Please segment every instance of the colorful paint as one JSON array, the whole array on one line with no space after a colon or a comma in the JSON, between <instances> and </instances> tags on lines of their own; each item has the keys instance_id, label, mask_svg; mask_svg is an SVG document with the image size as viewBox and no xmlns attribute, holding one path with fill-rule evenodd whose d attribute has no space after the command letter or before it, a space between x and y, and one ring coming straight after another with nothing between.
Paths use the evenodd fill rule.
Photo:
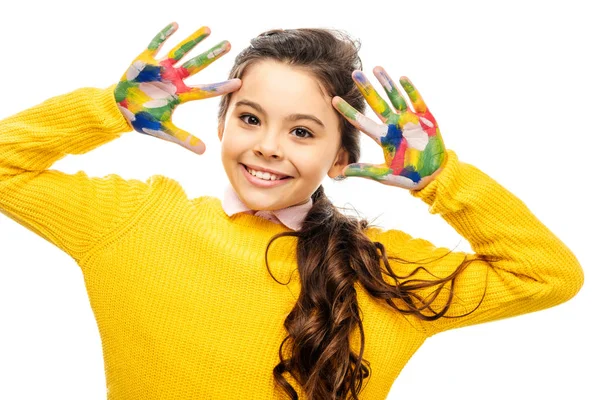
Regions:
<instances>
[{"instance_id":1,"label":"colorful paint","mask_svg":"<svg viewBox=\"0 0 600 400\"><path fill-rule=\"evenodd\" d=\"M347 166L343 172L343 176L356 176L370 178L385 184L411 189L420 189L433 179L432 175L440 170L446 158L445 146L436 121L424 102L420 94L407 77L400 77L400 84L409 96L414 112L407 107L406 101L392 80L383 68L375 67L374 73L383 87L395 110L391 109L387 103L376 91L362 71L354 71L352 76L359 90L371 108L383 123L378 123L364 116L339 96L333 104L335 108L351 123L378 143L383 148L385 164L354 163Z\"/></svg>"},{"instance_id":2,"label":"colorful paint","mask_svg":"<svg viewBox=\"0 0 600 400\"><path fill-rule=\"evenodd\" d=\"M177 62L210 34L210 29L204 25L171 50L163 60L156 60L156 55L164 43L178 28L177 22L168 25L155 36L145 50L133 61L116 86L114 93L119 108L135 131L176 143L198 154L203 154L206 147L200 139L177 127L172 122L172 115L175 108L185 102L219 96L239 89L241 83L239 78L217 83L194 86L187 86L182 80L200 71L228 52L231 47L229 41L222 41L210 49L186 62L178 68L173 65Z\"/></svg>"}]
</instances>

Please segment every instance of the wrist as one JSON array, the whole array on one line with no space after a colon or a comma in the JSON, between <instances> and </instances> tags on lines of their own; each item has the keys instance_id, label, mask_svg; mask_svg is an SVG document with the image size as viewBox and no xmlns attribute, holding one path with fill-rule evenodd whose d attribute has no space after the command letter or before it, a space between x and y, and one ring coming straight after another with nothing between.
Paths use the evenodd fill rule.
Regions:
<instances>
[{"instance_id":1,"label":"wrist","mask_svg":"<svg viewBox=\"0 0 600 400\"><path fill-rule=\"evenodd\" d=\"M444 168L446 165L449 157L447 151L444 155L444 159L440 167L430 175L426 177L422 178L421 182L410 191L417 192L424 189L428 186L443 172Z\"/></svg>"}]
</instances>

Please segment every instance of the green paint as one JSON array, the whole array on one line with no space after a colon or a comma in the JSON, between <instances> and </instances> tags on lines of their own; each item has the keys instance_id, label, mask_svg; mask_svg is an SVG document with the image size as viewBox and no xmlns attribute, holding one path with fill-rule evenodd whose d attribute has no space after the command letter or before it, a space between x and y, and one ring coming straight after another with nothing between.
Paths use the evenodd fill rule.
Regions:
<instances>
[{"instance_id":1,"label":"green paint","mask_svg":"<svg viewBox=\"0 0 600 400\"><path fill-rule=\"evenodd\" d=\"M393 160L394 157L396 152L396 148L394 144L388 143L387 143L383 145L384 154L387 162L388 158L390 161Z\"/></svg>"},{"instance_id":2,"label":"green paint","mask_svg":"<svg viewBox=\"0 0 600 400\"><path fill-rule=\"evenodd\" d=\"M204 34L192 40L188 41L184 43L178 48L173 52L175 60L179 60L193 48L201 41L208 36L208 34Z\"/></svg>"},{"instance_id":3,"label":"green paint","mask_svg":"<svg viewBox=\"0 0 600 400\"><path fill-rule=\"evenodd\" d=\"M406 91L410 98L412 102L416 102L419 98L419 94L418 93L414 87L409 81L401 79L400 82L404 89Z\"/></svg>"},{"instance_id":4,"label":"green paint","mask_svg":"<svg viewBox=\"0 0 600 400\"><path fill-rule=\"evenodd\" d=\"M215 61L222 52L222 48L224 47L224 42L221 42L210 49L191 59L186 62L181 66L191 72L205 67ZM213 52L215 52L216 56L211 57L207 56Z\"/></svg>"},{"instance_id":5,"label":"green paint","mask_svg":"<svg viewBox=\"0 0 600 400\"><path fill-rule=\"evenodd\" d=\"M403 97L399 92L394 86L390 86L393 88L389 91L384 88L393 105L397 110L402 111L406 111L407 107L406 103Z\"/></svg>"},{"instance_id":6,"label":"green paint","mask_svg":"<svg viewBox=\"0 0 600 400\"><path fill-rule=\"evenodd\" d=\"M152 40L148 46L148 50L152 50L153 51L157 50L160 46L170 35L173 31L175 26L171 23L158 33Z\"/></svg>"},{"instance_id":7,"label":"green paint","mask_svg":"<svg viewBox=\"0 0 600 400\"><path fill-rule=\"evenodd\" d=\"M129 88L137 86L137 83L135 83L131 81L123 80L118 83L115 89L114 93L116 101L119 103L127 98L127 93Z\"/></svg>"},{"instance_id":8,"label":"green paint","mask_svg":"<svg viewBox=\"0 0 600 400\"><path fill-rule=\"evenodd\" d=\"M422 177L429 176L431 175L442 165L445 154L445 150L443 142L440 137L437 135L429 138L426 148L421 152L418 163L417 169Z\"/></svg>"},{"instance_id":9,"label":"green paint","mask_svg":"<svg viewBox=\"0 0 600 400\"><path fill-rule=\"evenodd\" d=\"M164 106L152 108L144 108L144 111L148 113L153 116L156 120L165 121L169 121L172 115L174 107L180 102L173 100Z\"/></svg>"},{"instance_id":10,"label":"green paint","mask_svg":"<svg viewBox=\"0 0 600 400\"><path fill-rule=\"evenodd\" d=\"M353 108L350 104L348 104L345 100L341 99L337 104L338 109L348 118L354 121L357 121L357 110Z\"/></svg>"},{"instance_id":11,"label":"green paint","mask_svg":"<svg viewBox=\"0 0 600 400\"><path fill-rule=\"evenodd\" d=\"M345 170L344 175L349 176L367 177L373 179L378 180L382 180L391 173L391 169L387 167L380 167L375 165L365 164L352 164Z\"/></svg>"},{"instance_id":12,"label":"green paint","mask_svg":"<svg viewBox=\"0 0 600 400\"><path fill-rule=\"evenodd\" d=\"M391 117L395 114L384 99L375 92L376 96L378 102L380 107L384 110L380 111L380 115L384 117L385 119L389 119Z\"/></svg>"}]
</instances>

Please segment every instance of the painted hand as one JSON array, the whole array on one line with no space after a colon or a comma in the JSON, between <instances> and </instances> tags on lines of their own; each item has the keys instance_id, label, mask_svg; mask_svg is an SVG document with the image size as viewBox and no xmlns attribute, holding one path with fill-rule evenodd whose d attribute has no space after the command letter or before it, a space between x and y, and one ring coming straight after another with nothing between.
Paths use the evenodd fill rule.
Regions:
<instances>
[{"instance_id":1,"label":"painted hand","mask_svg":"<svg viewBox=\"0 0 600 400\"><path fill-rule=\"evenodd\" d=\"M382 67L377 66L372 70L384 88L397 113L390 108L384 99L379 96L362 71L355 70L351 76L367 102L383 123L378 123L364 116L340 97L336 96L332 99L332 104L350 123L373 139L383 148L385 164L354 163L348 165L341 173L345 176L355 176L369 178L384 184L412 190L421 190L441 172L447 158L444 144L436 120L428 109L419 93L407 77L400 77L400 83L410 98L414 112L409 109L405 100L392 80Z\"/></svg>"},{"instance_id":2,"label":"painted hand","mask_svg":"<svg viewBox=\"0 0 600 400\"><path fill-rule=\"evenodd\" d=\"M114 95L119 108L134 130L149 135L176 143L198 154L203 154L207 146L199 139L172 124L172 115L175 108L184 102L219 96L239 89L242 80L232 79L224 82L195 86L186 86L183 79L200 71L228 52L231 47L229 41L222 41L207 51L189 60L179 67L173 66L177 62L200 42L210 34L210 28L203 26L172 49L165 58L156 61L155 57L166 39L178 29L178 23L172 22L156 35L147 47L133 62L121 78L114 91Z\"/></svg>"}]
</instances>

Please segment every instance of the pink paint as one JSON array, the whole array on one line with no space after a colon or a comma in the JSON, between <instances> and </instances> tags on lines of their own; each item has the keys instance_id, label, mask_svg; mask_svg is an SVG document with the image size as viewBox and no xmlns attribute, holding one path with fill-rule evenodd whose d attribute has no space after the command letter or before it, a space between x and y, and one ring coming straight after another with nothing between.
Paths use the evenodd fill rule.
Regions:
<instances>
[{"instance_id":1,"label":"pink paint","mask_svg":"<svg viewBox=\"0 0 600 400\"><path fill-rule=\"evenodd\" d=\"M430 126L425 123L419 117L419 122L424 131L427 133L429 137L432 137L437 135L437 123L431 112L428 109L423 113L422 118L424 118L431 122L433 126Z\"/></svg>"},{"instance_id":2,"label":"pink paint","mask_svg":"<svg viewBox=\"0 0 600 400\"><path fill-rule=\"evenodd\" d=\"M407 148L407 140L402 140L399 148L396 152L395 155L390 164L390 167L393 171L393 175L399 175L404 168L405 157L405 153Z\"/></svg>"},{"instance_id":3,"label":"pink paint","mask_svg":"<svg viewBox=\"0 0 600 400\"><path fill-rule=\"evenodd\" d=\"M161 72L161 76L163 81L165 80L169 81L177 87L177 93L183 93L188 92L192 89L186 85L182 80L185 77L189 76L189 72L184 68L176 68L172 65L178 61L171 59L167 58L159 63L163 68Z\"/></svg>"}]
</instances>

